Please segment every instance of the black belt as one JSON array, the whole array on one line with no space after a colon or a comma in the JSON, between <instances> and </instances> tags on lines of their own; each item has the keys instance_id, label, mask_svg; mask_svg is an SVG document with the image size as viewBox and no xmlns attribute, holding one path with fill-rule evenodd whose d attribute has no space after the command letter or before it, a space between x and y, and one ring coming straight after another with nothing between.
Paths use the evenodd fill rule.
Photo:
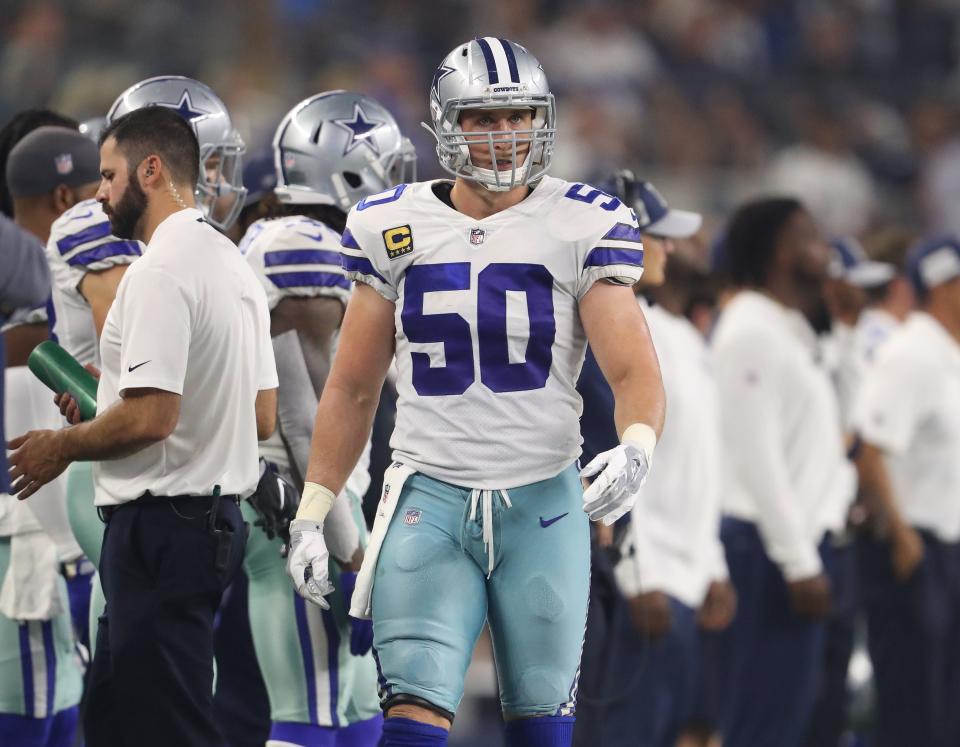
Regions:
<instances>
[{"instance_id":1,"label":"black belt","mask_svg":"<svg viewBox=\"0 0 960 747\"><path fill-rule=\"evenodd\" d=\"M98 507L98 511L101 521L107 523L112 515L124 507L135 505L148 505L165 504L170 505L173 511L185 519L198 519L210 516L211 525L215 520L219 503L217 499L224 500L230 500L239 506L240 496L236 494L157 496L147 491L134 500L116 505ZM197 516L186 516L177 511L176 504L181 501L188 503L195 503L203 501L210 501L210 509Z\"/></svg>"}]
</instances>

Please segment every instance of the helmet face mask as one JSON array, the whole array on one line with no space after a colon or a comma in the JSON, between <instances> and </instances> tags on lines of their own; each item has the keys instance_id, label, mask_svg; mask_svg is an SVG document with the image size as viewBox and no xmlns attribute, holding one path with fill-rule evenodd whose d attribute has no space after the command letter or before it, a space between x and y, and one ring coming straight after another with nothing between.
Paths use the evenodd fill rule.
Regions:
<instances>
[{"instance_id":1,"label":"helmet face mask","mask_svg":"<svg viewBox=\"0 0 960 747\"><path fill-rule=\"evenodd\" d=\"M281 202L296 204L333 205L345 211L365 197L416 179L416 152L411 142L403 136L392 114L374 99L357 93L337 90L315 95L301 102L286 115L277 129L273 144L277 177L276 195Z\"/></svg>"},{"instance_id":2,"label":"helmet face mask","mask_svg":"<svg viewBox=\"0 0 960 747\"><path fill-rule=\"evenodd\" d=\"M434 75L430 99L432 125L423 124L437 139L437 153L442 167L454 176L478 182L491 191L504 191L539 180L549 168L556 136L556 107L543 70L536 58L521 46L507 40L485 37L459 46L446 57ZM500 110L506 109L533 110L531 128L464 132L459 121L464 111L479 109ZM494 144L510 143L511 164L509 169L483 168L472 162L469 148L485 141L489 150L490 164L496 164L498 160Z\"/></svg>"},{"instance_id":3,"label":"helmet face mask","mask_svg":"<svg viewBox=\"0 0 960 747\"><path fill-rule=\"evenodd\" d=\"M193 127L200 146L200 177L195 188L196 203L207 221L224 231L233 224L242 208L246 191L242 182L242 158L246 150L244 142L234 127L224 104L208 86L195 80L181 76L160 76L139 82L122 93L110 108L106 120L108 124L131 111L148 106L162 106L174 109Z\"/></svg>"},{"instance_id":4,"label":"helmet face mask","mask_svg":"<svg viewBox=\"0 0 960 747\"><path fill-rule=\"evenodd\" d=\"M244 146L238 137L238 142L202 146L200 178L195 192L198 207L209 222L223 229L227 228L233 224L243 207L246 190L243 186L242 179Z\"/></svg>"}]
</instances>

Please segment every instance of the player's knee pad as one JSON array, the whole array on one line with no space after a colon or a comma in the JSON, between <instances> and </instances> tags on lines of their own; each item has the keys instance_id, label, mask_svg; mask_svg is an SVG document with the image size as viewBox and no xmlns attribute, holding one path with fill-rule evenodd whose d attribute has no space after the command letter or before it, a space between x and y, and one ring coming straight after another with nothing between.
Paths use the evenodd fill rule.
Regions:
<instances>
[{"instance_id":1,"label":"player's knee pad","mask_svg":"<svg viewBox=\"0 0 960 747\"><path fill-rule=\"evenodd\" d=\"M415 695L404 693L398 693L388 697L382 702L381 707L385 715L389 717L389 710L395 706L404 705L414 706L428 710L446 719L452 723L454 718L454 714L432 703L425 699Z\"/></svg>"},{"instance_id":2,"label":"player's knee pad","mask_svg":"<svg viewBox=\"0 0 960 747\"><path fill-rule=\"evenodd\" d=\"M510 721L506 723L506 741L507 747L569 747L572 743L573 730L575 717L571 716L546 716L542 717L523 718Z\"/></svg>"},{"instance_id":3,"label":"player's knee pad","mask_svg":"<svg viewBox=\"0 0 960 747\"><path fill-rule=\"evenodd\" d=\"M387 718L384 722L382 747L445 747L447 743L448 731L445 729L405 718Z\"/></svg>"}]
</instances>

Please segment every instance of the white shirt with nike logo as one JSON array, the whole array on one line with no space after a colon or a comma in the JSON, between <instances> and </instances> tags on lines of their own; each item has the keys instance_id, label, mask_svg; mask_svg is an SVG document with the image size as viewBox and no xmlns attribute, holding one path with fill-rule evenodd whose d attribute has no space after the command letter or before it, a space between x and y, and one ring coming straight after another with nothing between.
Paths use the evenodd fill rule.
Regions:
<instances>
[{"instance_id":1,"label":"white shirt with nike logo","mask_svg":"<svg viewBox=\"0 0 960 747\"><path fill-rule=\"evenodd\" d=\"M190 208L171 215L158 226L143 255L124 275L105 323L99 349L103 366L98 392L98 415L120 399L128 388L154 388L182 395L178 424L168 438L125 458L95 463L96 505L114 505L133 500L148 491L157 496L210 495L217 484L224 494L248 495L259 480L255 403L258 391L278 387L265 292L235 245L203 220L200 211Z\"/></svg>"}]
</instances>

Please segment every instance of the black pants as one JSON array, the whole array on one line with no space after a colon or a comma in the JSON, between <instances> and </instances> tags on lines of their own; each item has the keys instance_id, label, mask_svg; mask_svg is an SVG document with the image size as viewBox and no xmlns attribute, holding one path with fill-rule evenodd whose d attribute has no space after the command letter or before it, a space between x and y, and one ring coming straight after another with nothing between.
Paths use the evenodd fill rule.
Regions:
<instances>
[{"instance_id":1,"label":"black pants","mask_svg":"<svg viewBox=\"0 0 960 747\"><path fill-rule=\"evenodd\" d=\"M780 569L768 556L757 526L753 523L728 517L723 519L721 531L730 576L738 595L737 615L723 637L732 688L725 696L722 734L724 747L800 747L812 712L823 667L825 623L802 620L792 610L787 585ZM832 572L832 554L828 542L820 544L820 554L827 574Z\"/></svg>"},{"instance_id":2,"label":"black pants","mask_svg":"<svg viewBox=\"0 0 960 747\"><path fill-rule=\"evenodd\" d=\"M858 553L868 628L868 647L873 665L877 698L876 746L884 747L955 747L960 741L960 575L960 544L943 542L923 531L924 559L908 580L902 581L893 574L890 544L867 537L858 539Z\"/></svg>"},{"instance_id":3,"label":"black pants","mask_svg":"<svg viewBox=\"0 0 960 747\"><path fill-rule=\"evenodd\" d=\"M207 497L143 498L117 508L109 517L103 543L100 572L107 605L99 627L84 717L86 742L91 747L219 747L224 744L213 719L213 621L222 593L241 565L246 536L240 509L232 499ZM210 511L214 501L218 502L216 523L211 526Z\"/></svg>"},{"instance_id":4,"label":"black pants","mask_svg":"<svg viewBox=\"0 0 960 747\"><path fill-rule=\"evenodd\" d=\"M846 728L850 699L847 687L848 668L854 647L856 627L860 611L856 551L852 538L846 539L845 543L833 546L833 567L831 575L831 614L827 621L823 671L818 694L805 740L806 747L838 747Z\"/></svg>"}]
</instances>

